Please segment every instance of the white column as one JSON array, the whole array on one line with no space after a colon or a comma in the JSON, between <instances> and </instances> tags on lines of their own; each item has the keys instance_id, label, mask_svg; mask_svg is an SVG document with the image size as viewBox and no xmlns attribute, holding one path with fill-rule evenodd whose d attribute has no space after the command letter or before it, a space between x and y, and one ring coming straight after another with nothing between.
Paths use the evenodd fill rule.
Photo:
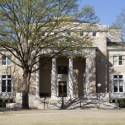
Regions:
<instances>
[{"instance_id":1,"label":"white column","mask_svg":"<svg viewBox=\"0 0 125 125\"><path fill-rule=\"evenodd\" d=\"M39 77L40 73L39 75L40 71L41 70L37 70L36 73L36 97L39 97L39 89L40 79L40 75ZM39 59L38 57L36 60L37 64L36 62L36 69L39 68ZM37 61L38 61L38 62L37 62Z\"/></svg>"},{"instance_id":2,"label":"white column","mask_svg":"<svg viewBox=\"0 0 125 125\"><path fill-rule=\"evenodd\" d=\"M54 97L56 97L56 93L57 85L56 87L57 82L56 69L56 58L52 58L52 70L51 83L51 95L52 99Z\"/></svg>"},{"instance_id":3,"label":"white column","mask_svg":"<svg viewBox=\"0 0 125 125\"><path fill-rule=\"evenodd\" d=\"M73 98L73 58L69 58L69 72L68 76L69 82L69 94L70 98Z\"/></svg>"},{"instance_id":4,"label":"white column","mask_svg":"<svg viewBox=\"0 0 125 125\"><path fill-rule=\"evenodd\" d=\"M90 95L89 94L89 88L90 84L89 86L90 81L89 77L90 73L90 63L89 65L90 61L90 58L88 56L86 59L86 72L85 70L86 76L86 96Z\"/></svg>"}]
</instances>

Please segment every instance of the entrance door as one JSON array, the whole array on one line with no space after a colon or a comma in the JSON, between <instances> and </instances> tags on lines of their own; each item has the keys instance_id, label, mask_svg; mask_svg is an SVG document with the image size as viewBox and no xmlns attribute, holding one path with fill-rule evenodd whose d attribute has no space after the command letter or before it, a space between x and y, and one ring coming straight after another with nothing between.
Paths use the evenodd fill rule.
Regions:
<instances>
[{"instance_id":1,"label":"entrance door","mask_svg":"<svg viewBox=\"0 0 125 125\"><path fill-rule=\"evenodd\" d=\"M59 84L59 97L66 97L67 95L67 85L65 81L60 81Z\"/></svg>"}]
</instances>

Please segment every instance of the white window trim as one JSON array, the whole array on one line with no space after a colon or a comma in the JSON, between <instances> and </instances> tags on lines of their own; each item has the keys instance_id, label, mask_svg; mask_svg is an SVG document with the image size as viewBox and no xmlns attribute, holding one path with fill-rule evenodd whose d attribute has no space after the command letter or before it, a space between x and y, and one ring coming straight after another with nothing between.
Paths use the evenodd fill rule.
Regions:
<instances>
[{"instance_id":1,"label":"white window trim","mask_svg":"<svg viewBox=\"0 0 125 125\"><path fill-rule=\"evenodd\" d=\"M123 66L123 58L122 61L122 65L118 65L120 64L118 63L119 61L118 57L123 55L113 55L113 66ZM117 64L114 64L114 57L117 57Z\"/></svg>"},{"instance_id":2,"label":"white window trim","mask_svg":"<svg viewBox=\"0 0 125 125\"><path fill-rule=\"evenodd\" d=\"M124 96L125 90L125 73L119 73L121 74L117 73L118 74L115 73L113 74L112 75L112 97L115 98L125 98L125 94ZM114 92L114 75L123 75L123 80L122 78L123 82L123 92Z\"/></svg>"},{"instance_id":3,"label":"white window trim","mask_svg":"<svg viewBox=\"0 0 125 125\"><path fill-rule=\"evenodd\" d=\"M124 76L122 74L123 78L114 78L115 75L113 75L113 93L124 93ZM114 92L114 80L117 79L119 81L119 80L123 80L123 92L119 92L119 86L118 86L118 92ZM119 75L116 75L116 76L119 76ZM121 75L121 74L120 75Z\"/></svg>"},{"instance_id":4,"label":"white window trim","mask_svg":"<svg viewBox=\"0 0 125 125\"><path fill-rule=\"evenodd\" d=\"M1 74L0 77L1 77L0 84L0 93L13 93L13 75L11 74ZM5 76L10 75L11 75L11 78L8 79L11 79L11 92L2 92L2 80L5 78L2 78L2 75L7 75ZM4 79L7 80L7 78Z\"/></svg>"}]
</instances>

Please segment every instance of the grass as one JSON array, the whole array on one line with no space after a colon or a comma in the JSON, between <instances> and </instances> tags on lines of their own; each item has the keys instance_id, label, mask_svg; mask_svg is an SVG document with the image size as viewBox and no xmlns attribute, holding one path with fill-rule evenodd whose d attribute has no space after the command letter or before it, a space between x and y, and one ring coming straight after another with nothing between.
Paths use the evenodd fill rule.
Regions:
<instances>
[{"instance_id":1,"label":"grass","mask_svg":"<svg viewBox=\"0 0 125 125\"><path fill-rule=\"evenodd\" d=\"M1 113L0 114L0 125L38 125L125 125L125 110L23 110L19 111L8 111Z\"/></svg>"}]
</instances>

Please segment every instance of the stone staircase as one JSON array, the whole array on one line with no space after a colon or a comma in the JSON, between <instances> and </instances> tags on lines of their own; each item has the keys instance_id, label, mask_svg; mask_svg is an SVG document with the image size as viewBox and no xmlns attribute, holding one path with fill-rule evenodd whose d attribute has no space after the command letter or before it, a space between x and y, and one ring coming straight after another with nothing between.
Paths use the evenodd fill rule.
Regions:
<instances>
[{"instance_id":1,"label":"stone staircase","mask_svg":"<svg viewBox=\"0 0 125 125\"><path fill-rule=\"evenodd\" d=\"M101 99L95 98L85 98L81 97L81 98L79 97L71 99L70 98L62 97L64 98L59 97L61 98L35 98L30 99L30 106L31 108L46 109L99 109L97 108L106 109L112 109L119 108L117 103L109 103L109 100L106 98L99 98Z\"/></svg>"},{"instance_id":2,"label":"stone staircase","mask_svg":"<svg viewBox=\"0 0 125 125\"><path fill-rule=\"evenodd\" d=\"M29 104L30 108L39 109L70 109L68 110L75 109L100 109L98 108L103 109L112 109L119 108L117 103L109 103L109 95L103 94L99 95L98 93L95 97L91 97L89 96L85 98L86 97L78 97L71 99L67 97L48 98L40 98L33 95L29 95ZM19 99L16 99L16 103L14 104L10 104L10 103L6 105L9 108L15 108L13 107L19 108L17 107L21 108L21 98L17 98Z\"/></svg>"}]
</instances>

